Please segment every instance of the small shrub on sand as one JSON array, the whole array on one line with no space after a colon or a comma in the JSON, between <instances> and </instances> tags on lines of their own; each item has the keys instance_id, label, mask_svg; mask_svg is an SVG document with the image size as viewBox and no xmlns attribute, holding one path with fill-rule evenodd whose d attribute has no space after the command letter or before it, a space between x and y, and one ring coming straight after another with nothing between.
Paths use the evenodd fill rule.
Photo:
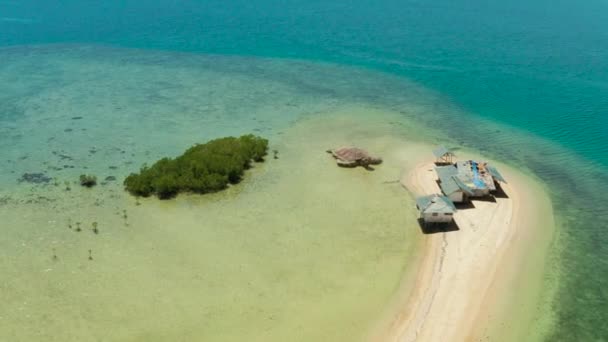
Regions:
<instances>
[{"instance_id":1,"label":"small shrub on sand","mask_svg":"<svg viewBox=\"0 0 608 342\"><path fill-rule=\"evenodd\" d=\"M198 144L186 150L184 154L173 159L169 158L160 159L150 167L144 165L138 173L133 173L124 180L125 189L133 195L147 197L154 194L163 199L171 198L182 192L190 192L203 194L223 190L230 184L237 184L241 179L245 170L251 167L251 161L262 162L267 153L268 145L268 140L254 135L245 135L238 138L230 137L216 139L203 144Z\"/></svg>"}]
</instances>

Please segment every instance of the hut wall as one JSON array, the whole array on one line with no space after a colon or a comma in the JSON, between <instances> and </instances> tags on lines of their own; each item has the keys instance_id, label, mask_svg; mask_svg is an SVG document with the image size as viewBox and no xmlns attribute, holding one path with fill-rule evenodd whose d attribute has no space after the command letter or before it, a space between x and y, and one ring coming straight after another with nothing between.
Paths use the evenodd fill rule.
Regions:
<instances>
[{"instance_id":1,"label":"hut wall","mask_svg":"<svg viewBox=\"0 0 608 342\"><path fill-rule=\"evenodd\" d=\"M490 189L486 188L482 188L484 189L473 189L473 193L474 193L473 197L482 197L486 196L490 194Z\"/></svg>"},{"instance_id":2,"label":"hut wall","mask_svg":"<svg viewBox=\"0 0 608 342\"><path fill-rule=\"evenodd\" d=\"M461 191L456 191L448 196L448 197L452 202L457 203L462 203L464 200L464 193Z\"/></svg>"},{"instance_id":3,"label":"hut wall","mask_svg":"<svg viewBox=\"0 0 608 342\"><path fill-rule=\"evenodd\" d=\"M453 215L449 215L441 213L424 213L423 216L425 222L432 223L448 223L452 221L453 219Z\"/></svg>"}]
</instances>

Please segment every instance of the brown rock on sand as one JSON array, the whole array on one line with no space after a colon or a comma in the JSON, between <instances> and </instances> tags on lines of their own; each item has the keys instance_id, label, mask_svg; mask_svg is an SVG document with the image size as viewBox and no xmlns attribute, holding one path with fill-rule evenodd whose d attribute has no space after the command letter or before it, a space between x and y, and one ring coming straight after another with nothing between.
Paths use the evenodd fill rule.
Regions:
<instances>
[{"instance_id":1,"label":"brown rock on sand","mask_svg":"<svg viewBox=\"0 0 608 342\"><path fill-rule=\"evenodd\" d=\"M382 159L380 158L371 156L368 152L362 149L354 147L339 147L341 148L327 150L326 152L331 154L336 160L338 165L344 167L353 167L362 166L367 169L371 169L369 165L374 165L382 163Z\"/></svg>"}]
</instances>

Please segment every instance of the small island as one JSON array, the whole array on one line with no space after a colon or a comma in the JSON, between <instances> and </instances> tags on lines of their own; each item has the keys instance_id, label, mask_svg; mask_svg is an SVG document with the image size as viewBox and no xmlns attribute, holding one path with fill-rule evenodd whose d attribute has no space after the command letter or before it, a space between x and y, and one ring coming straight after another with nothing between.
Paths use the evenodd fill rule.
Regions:
<instances>
[{"instance_id":1,"label":"small island","mask_svg":"<svg viewBox=\"0 0 608 342\"><path fill-rule=\"evenodd\" d=\"M198 144L186 150L184 154L173 159L169 158L162 158L150 167L144 165L138 173L133 173L125 179L124 184L127 191L133 195L145 197L155 195L162 199L169 199L182 192L189 192L202 194L220 191L227 188L229 184L236 184L241 180L245 170L251 167L252 162L262 162L267 153L268 145L268 140L251 134L238 137L228 137L212 140L204 144Z\"/></svg>"}]
</instances>

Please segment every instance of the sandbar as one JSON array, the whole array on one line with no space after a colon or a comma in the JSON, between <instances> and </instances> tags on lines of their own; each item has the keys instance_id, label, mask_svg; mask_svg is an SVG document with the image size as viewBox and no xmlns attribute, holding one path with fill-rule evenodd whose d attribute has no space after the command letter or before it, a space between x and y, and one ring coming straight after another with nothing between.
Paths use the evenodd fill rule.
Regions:
<instances>
[{"instance_id":1,"label":"sandbar","mask_svg":"<svg viewBox=\"0 0 608 342\"><path fill-rule=\"evenodd\" d=\"M426 234L422 243L419 266L408 281L407 292L397 296L399 302L387 321L387 328L371 339L384 341L464 341L485 339L500 340L522 334L528 320L532 320L534 305L513 307L516 302L537 300L540 289L540 273L533 270L542 267L554 224L550 202L546 193L538 183L514 169L501 165L501 170L510 183L502 185L505 195L491 200L485 199L473 200L470 206L460 209L454 216L459 230ZM427 159L404 173L401 179L402 185L415 196L440 193L433 162ZM523 287L527 294L514 294L512 284ZM517 311L518 317L508 316Z\"/></svg>"}]
</instances>

